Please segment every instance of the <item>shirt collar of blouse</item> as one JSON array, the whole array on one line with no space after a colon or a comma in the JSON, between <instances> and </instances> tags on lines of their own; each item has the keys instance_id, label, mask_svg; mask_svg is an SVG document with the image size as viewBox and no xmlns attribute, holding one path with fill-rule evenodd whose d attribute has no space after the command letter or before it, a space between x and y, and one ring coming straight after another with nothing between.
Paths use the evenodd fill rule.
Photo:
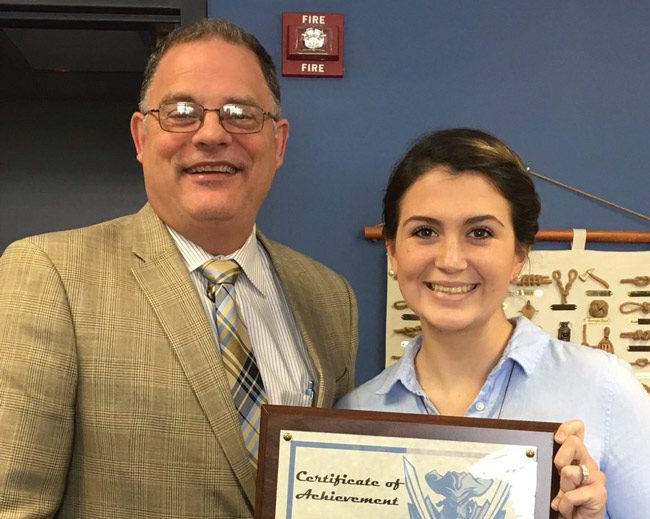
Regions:
<instances>
[{"instance_id":1,"label":"shirt collar of blouse","mask_svg":"<svg viewBox=\"0 0 650 519\"><path fill-rule=\"evenodd\" d=\"M529 375L535 368L542 356L543 349L536 346L539 341L539 327L523 317L518 317L511 320L515 328L501 359L497 364L495 371L504 365L506 359L510 358L521 367L525 374ZM422 338L418 336L411 340L404 349L402 356L398 362L393 366L390 373L376 392L379 395L384 395L389 393L396 383L400 383L410 392L419 396L424 394L417 379L414 364L414 360L421 346Z\"/></svg>"}]
</instances>

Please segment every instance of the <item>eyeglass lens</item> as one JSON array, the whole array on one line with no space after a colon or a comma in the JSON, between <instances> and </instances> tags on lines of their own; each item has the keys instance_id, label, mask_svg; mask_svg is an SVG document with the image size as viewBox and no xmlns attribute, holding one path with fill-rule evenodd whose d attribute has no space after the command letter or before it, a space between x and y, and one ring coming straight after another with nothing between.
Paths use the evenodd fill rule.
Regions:
<instances>
[{"instance_id":1,"label":"eyeglass lens","mask_svg":"<svg viewBox=\"0 0 650 519\"><path fill-rule=\"evenodd\" d=\"M264 120L264 113L262 109L255 106L232 103L228 103L217 109L207 109L198 104L190 102L178 102L161 105L159 112L161 125L165 130L175 132L189 132L197 130L201 127L206 111L217 111L222 125L229 133L252 133L261 130Z\"/></svg>"}]
</instances>

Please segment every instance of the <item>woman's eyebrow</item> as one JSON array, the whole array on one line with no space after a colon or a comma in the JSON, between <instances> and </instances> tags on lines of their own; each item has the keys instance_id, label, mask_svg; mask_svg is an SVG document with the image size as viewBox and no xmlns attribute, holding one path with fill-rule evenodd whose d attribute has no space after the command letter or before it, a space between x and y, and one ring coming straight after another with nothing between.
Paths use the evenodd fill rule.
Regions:
<instances>
[{"instance_id":1,"label":"woman's eyebrow","mask_svg":"<svg viewBox=\"0 0 650 519\"><path fill-rule=\"evenodd\" d=\"M484 215L477 215L469 218L464 222L467 224L471 224L484 222L489 221L494 222L502 227L506 226L496 216L489 214Z\"/></svg>"},{"instance_id":2,"label":"woman's eyebrow","mask_svg":"<svg viewBox=\"0 0 650 519\"><path fill-rule=\"evenodd\" d=\"M417 215L413 215L405 220L404 223L405 224L412 222L417 222L426 223L432 225L441 225L441 221L435 218L426 216Z\"/></svg>"},{"instance_id":3,"label":"woman's eyebrow","mask_svg":"<svg viewBox=\"0 0 650 519\"><path fill-rule=\"evenodd\" d=\"M468 225L485 222L489 221L494 222L503 227L506 226L496 216L489 214L485 214L483 215L477 215L467 218L464 222L464 224ZM442 225L441 220L432 217L421 215L413 215L405 220L404 224L412 222L417 222L426 223L431 225L438 226Z\"/></svg>"}]
</instances>

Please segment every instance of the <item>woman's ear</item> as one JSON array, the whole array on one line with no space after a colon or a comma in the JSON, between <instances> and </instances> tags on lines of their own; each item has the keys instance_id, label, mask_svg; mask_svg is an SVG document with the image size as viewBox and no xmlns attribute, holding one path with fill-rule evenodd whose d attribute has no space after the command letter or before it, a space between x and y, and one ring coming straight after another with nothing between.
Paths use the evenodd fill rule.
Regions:
<instances>
[{"instance_id":1,"label":"woman's ear","mask_svg":"<svg viewBox=\"0 0 650 519\"><path fill-rule=\"evenodd\" d=\"M511 278L511 282L516 281L524 267L528 259L531 247L527 245L525 246L517 245L515 250L515 254Z\"/></svg>"},{"instance_id":2,"label":"woman's ear","mask_svg":"<svg viewBox=\"0 0 650 519\"><path fill-rule=\"evenodd\" d=\"M384 243L389 261L390 266L389 271L389 276L393 278L393 279L397 279L397 271L398 265L397 260L394 253L394 241L392 240L385 239Z\"/></svg>"}]
</instances>

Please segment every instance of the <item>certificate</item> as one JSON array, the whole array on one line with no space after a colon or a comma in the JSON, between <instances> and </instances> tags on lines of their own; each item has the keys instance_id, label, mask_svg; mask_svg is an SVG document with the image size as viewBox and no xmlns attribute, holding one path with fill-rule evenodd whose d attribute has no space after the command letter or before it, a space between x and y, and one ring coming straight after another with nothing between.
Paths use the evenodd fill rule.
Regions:
<instances>
[{"instance_id":1,"label":"certificate","mask_svg":"<svg viewBox=\"0 0 650 519\"><path fill-rule=\"evenodd\" d=\"M559 478L552 461L557 447L552 438L559 424L554 423L498 420L265 405L262 410L255 518L366 519L400 518L411 519L478 519L549 518L558 516L549 506L558 489Z\"/></svg>"}]
</instances>

